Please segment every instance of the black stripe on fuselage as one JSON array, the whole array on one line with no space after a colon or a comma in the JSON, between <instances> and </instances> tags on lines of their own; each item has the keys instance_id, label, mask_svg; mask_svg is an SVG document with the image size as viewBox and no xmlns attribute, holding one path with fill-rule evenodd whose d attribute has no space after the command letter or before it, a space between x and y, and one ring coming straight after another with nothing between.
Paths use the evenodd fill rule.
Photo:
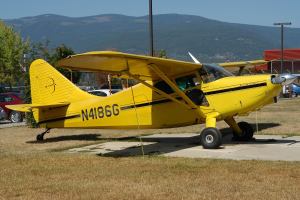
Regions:
<instances>
[{"instance_id":1,"label":"black stripe on fuselage","mask_svg":"<svg viewBox=\"0 0 300 200\"><path fill-rule=\"evenodd\" d=\"M220 90L212 91L204 93L206 95L210 95L222 93L235 91L240 90L253 88L265 86L268 84L265 81L264 83L260 83L251 85L242 86L231 88Z\"/></svg>"},{"instance_id":2,"label":"black stripe on fuselage","mask_svg":"<svg viewBox=\"0 0 300 200\"><path fill-rule=\"evenodd\" d=\"M156 101L144 103L134 105L124 106L119 109L124 110L135 108L142 107L146 106L159 104L169 102L172 100L168 99L164 99L162 100ZM181 98L176 98L179 99L183 99Z\"/></svg>"},{"instance_id":3,"label":"black stripe on fuselage","mask_svg":"<svg viewBox=\"0 0 300 200\"><path fill-rule=\"evenodd\" d=\"M38 124L40 124L54 122L65 120L69 119L78 118L80 117L79 113L78 115L75 115L63 117L51 119L43 121L38 122Z\"/></svg>"},{"instance_id":4,"label":"black stripe on fuselage","mask_svg":"<svg viewBox=\"0 0 300 200\"><path fill-rule=\"evenodd\" d=\"M211 95L218 94L222 93L235 91L239 90L248 89L265 86L268 84L265 81L264 83L260 83L251 85L242 86L231 88L221 90L217 90L204 93L206 95ZM124 110L136 108L147 106L160 104L163 103L171 102L171 100L169 99L162 99L164 100L155 101L144 103L132 105L124 106L119 109ZM180 97L175 98L179 100L183 99Z\"/></svg>"}]
</instances>

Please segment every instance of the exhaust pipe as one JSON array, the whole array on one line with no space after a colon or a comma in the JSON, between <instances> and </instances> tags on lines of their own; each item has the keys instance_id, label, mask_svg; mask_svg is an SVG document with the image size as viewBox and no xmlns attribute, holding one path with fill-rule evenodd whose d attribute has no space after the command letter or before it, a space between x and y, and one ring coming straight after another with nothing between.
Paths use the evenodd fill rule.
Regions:
<instances>
[{"instance_id":1,"label":"exhaust pipe","mask_svg":"<svg viewBox=\"0 0 300 200\"><path fill-rule=\"evenodd\" d=\"M297 77L297 76L290 74L281 74L276 76L274 75L272 76L271 81L274 84L288 85L295 81Z\"/></svg>"}]
</instances>

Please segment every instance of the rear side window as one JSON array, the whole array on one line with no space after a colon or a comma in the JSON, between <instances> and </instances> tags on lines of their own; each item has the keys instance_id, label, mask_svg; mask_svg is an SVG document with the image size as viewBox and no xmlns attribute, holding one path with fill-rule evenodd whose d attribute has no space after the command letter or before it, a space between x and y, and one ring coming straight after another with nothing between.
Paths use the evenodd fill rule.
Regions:
<instances>
[{"instance_id":1,"label":"rear side window","mask_svg":"<svg viewBox=\"0 0 300 200\"><path fill-rule=\"evenodd\" d=\"M4 102L12 102L13 100L13 98L9 96L5 96L4 98Z\"/></svg>"},{"instance_id":2,"label":"rear side window","mask_svg":"<svg viewBox=\"0 0 300 200\"><path fill-rule=\"evenodd\" d=\"M12 102L14 99L12 97L5 95L0 95L0 102Z\"/></svg>"},{"instance_id":3,"label":"rear side window","mask_svg":"<svg viewBox=\"0 0 300 200\"><path fill-rule=\"evenodd\" d=\"M174 92L170 86L164 81L160 81L156 83L155 82L154 87L168 94L170 94Z\"/></svg>"}]
</instances>

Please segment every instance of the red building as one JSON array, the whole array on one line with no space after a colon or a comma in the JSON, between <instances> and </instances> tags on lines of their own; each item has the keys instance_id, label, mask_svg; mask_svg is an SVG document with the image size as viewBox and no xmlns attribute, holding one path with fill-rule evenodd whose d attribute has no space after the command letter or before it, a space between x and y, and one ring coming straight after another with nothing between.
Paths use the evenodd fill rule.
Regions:
<instances>
[{"instance_id":1,"label":"red building","mask_svg":"<svg viewBox=\"0 0 300 200\"><path fill-rule=\"evenodd\" d=\"M283 55L284 60L283 65L283 73L291 73L300 74L300 49L284 49ZM281 69L281 50L279 49L275 49L273 50L265 50L264 53L264 60L269 61L268 65L265 65L257 67L256 70L260 71L261 70L266 71L272 73L280 73Z\"/></svg>"}]
</instances>

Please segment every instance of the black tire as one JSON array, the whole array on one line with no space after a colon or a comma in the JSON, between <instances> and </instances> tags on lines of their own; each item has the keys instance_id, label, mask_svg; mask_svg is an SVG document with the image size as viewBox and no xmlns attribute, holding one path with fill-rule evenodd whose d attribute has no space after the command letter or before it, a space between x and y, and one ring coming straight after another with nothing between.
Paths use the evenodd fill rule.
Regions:
<instances>
[{"instance_id":1,"label":"black tire","mask_svg":"<svg viewBox=\"0 0 300 200\"><path fill-rule=\"evenodd\" d=\"M23 121L23 117L21 112L13 111L12 110L9 116L9 120L14 123L18 123Z\"/></svg>"},{"instance_id":2,"label":"black tire","mask_svg":"<svg viewBox=\"0 0 300 200\"><path fill-rule=\"evenodd\" d=\"M242 134L239 134L235 132L233 132L233 139L237 141L249 141L253 138L254 132L253 128L252 127L249 123L245 122L239 122L238 125L242 131Z\"/></svg>"},{"instance_id":3,"label":"black tire","mask_svg":"<svg viewBox=\"0 0 300 200\"><path fill-rule=\"evenodd\" d=\"M36 136L36 140L39 141L43 141L44 137L44 135L43 134L39 134Z\"/></svg>"},{"instance_id":4,"label":"black tire","mask_svg":"<svg viewBox=\"0 0 300 200\"><path fill-rule=\"evenodd\" d=\"M220 131L218 129L214 128L205 128L201 133L201 141L203 148L208 149L215 149L219 148L222 143L222 135Z\"/></svg>"}]
</instances>

